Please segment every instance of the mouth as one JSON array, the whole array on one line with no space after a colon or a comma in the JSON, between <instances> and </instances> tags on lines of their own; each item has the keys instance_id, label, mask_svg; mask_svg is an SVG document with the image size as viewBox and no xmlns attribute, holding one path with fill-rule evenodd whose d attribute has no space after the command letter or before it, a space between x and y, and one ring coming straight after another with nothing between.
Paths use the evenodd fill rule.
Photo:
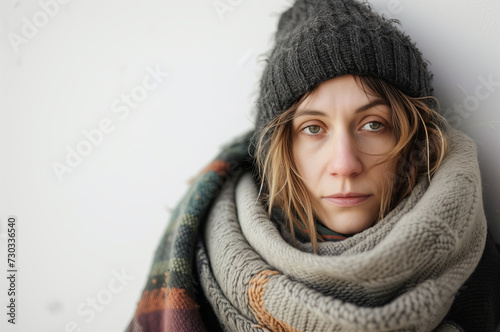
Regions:
<instances>
[{"instance_id":1,"label":"mouth","mask_svg":"<svg viewBox=\"0 0 500 332\"><path fill-rule=\"evenodd\" d=\"M347 193L343 194L336 194L328 196L323 197L324 200L330 203L340 207L349 207L358 205L364 202L369 199L372 195L371 194L351 193Z\"/></svg>"}]
</instances>

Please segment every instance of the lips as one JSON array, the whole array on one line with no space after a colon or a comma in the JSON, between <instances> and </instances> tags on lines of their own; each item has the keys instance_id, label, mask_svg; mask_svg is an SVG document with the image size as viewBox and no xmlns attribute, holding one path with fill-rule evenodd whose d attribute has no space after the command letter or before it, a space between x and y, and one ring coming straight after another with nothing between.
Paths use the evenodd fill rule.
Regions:
<instances>
[{"instance_id":1,"label":"lips","mask_svg":"<svg viewBox=\"0 0 500 332\"><path fill-rule=\"evenodd\" d=\"M370 195L359 193L343 193L339 194L336 194L324 197L323 198L324 200L337 206L344 207L349 207L358 205L364 202L369 199L372 195Z\"/></svg>"}]
</instances>

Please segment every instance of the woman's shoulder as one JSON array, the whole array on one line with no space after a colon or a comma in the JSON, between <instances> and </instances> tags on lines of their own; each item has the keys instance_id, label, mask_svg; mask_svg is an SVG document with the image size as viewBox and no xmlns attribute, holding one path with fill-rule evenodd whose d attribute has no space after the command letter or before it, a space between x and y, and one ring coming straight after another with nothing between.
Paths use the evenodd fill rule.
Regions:
<instances>
[{"instance_id":1,"label":"woman's shoulder","mask_svg":"<svg viewBox=\"0 0 500 332\"><path fill-rule=\"evenodd\" d=\"M465 331L496 331L500 326L500 248L494 241L490 233L488 233L486 244L480 261L473 273L460 289L456 295L455 300L445 320L451 321L459 325Z\"/></svg>"}]
</instances>

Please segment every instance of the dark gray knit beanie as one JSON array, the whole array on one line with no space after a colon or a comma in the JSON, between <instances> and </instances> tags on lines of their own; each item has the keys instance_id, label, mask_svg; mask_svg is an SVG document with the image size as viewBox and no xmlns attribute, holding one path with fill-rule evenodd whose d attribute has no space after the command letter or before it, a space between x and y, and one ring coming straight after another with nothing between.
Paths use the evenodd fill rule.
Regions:
<instances>
[{"instance_id":1,"label":"dark gray knit beanie","mask_svg":"<svg viewBox=\"0 0 500 332\"><path fill-rule=\"evenodd\" d=\"M257 103L257 129L263 127L299 100L301 96L315 88L321 82L346 74L354 74L379 78L383 79L411 97L432 96L431 75L421 53L410 39L395 27L393 21L385 19L372 11L368 4L352 0L296 0L294 5L281 15L275 37L275 46L269 55L260 85L260 93Z\"/></svg>"}]
</instances>

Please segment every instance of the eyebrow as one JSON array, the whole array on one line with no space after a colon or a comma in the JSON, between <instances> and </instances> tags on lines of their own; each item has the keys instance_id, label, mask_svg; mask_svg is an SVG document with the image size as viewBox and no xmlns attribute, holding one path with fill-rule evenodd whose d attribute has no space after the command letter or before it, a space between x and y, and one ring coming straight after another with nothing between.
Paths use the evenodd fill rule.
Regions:
<instances>
[{"instance_id":1,"label":"eyebrow","mask_svg":"<svg viewBox=\"0 0 500 332\"><path fill-rule=\"evenodd\" d=\"M368 110L376 106L381 105L387 105L385 102L380 99L376 99L360 107L355 110L355 114L357 114ZM327 116L324 112L316 110L311 110L305 109L297 113L296 117L304 116L308 115L319 116Z\"/></svg>"}]
</instances>

